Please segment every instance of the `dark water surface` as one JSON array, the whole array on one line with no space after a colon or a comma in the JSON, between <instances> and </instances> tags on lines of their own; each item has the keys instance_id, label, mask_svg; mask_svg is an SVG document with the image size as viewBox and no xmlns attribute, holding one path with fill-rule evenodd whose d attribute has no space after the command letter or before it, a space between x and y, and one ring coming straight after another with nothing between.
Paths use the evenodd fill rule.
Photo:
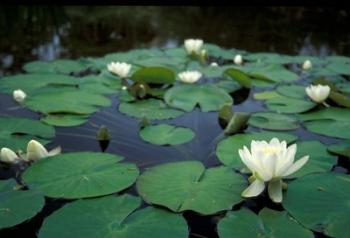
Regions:
<instances>
[{"instance_id":1,"label":"dark water surface","mask_svg":"<svg viewBox=\"0 0 350 238\"><path fill-rule=\"evenodd\" d=\"M107 53L137 48L162 47L174 47L182 44L185 38L198 37L224 47L242 49L255 52L265 51L299 55L331 55L335 54L350 55L350 38L348 29L350 16L350 11L337 9L274 8L252 9L247 8L179 7L71 7L0 7L0 58L1 62L0 75L7 75L20 72L23 64L31 60L52 60L58 58L77 58L87 56L102 56ZM223 131L218 122L217 112L204 113L197 109L178 118L164 121L177 125L189 127L196 133L195 139L183 145L170 147L153 145L142 141L138 135L139 127L139 120L126 116L118 111L118 100L112 95L113 105L109 108L104 108L92 115L88 123L78 127L56 128L56 139L50 144L50 148L60 145L64 152L83 151L101 151L100 145L96 138L96 134L100 126L106 125L111 135L111 140L105 152L119 154L125 157L127 161L136 163L141 170L162 163L184 160L200 160L209 168L220 164L215 155L215 149L217 142L224 138ZM29 221L14 227L1 230L0 237L36 237L44 218L65 204L66 200L48 199L42 212ZM216 237L215 228L217 221L224 213L213 216L200 216L191 212L184 212L190 228L191 237ZM0 94L0 115L7 115L40 118L37 114L22 108L8 95ZM254 91L247 92L247 98L234 106L235 111L253 112L266 110L263 106L263 102L253 100ZM254 199L250 199L237 206L248 206L257 211L261 209L260 203L277 210L282 208L271 203L265 196ZM318 140L326 144L338 142L339 140L316 135L301 129L291 132L306 140ZM5 179L15 175L15 171L0 168L0 179ZM136 195L134 186L126 191ZM249 127L248 131L257 130ZM342 172L350 172L343 168ZM233 95L234 98L241 95Z\"/></svg>"}]
</instances>

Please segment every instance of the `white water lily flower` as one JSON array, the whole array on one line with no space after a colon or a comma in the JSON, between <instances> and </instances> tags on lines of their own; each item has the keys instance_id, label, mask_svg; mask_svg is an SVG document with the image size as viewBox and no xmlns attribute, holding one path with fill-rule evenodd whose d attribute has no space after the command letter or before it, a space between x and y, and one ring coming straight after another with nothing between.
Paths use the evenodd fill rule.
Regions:
<instances>
[{"instance_id":1,"label":"white water lily flower","mask_svg":"<svg viewBox=\"0 0 350 238\"><path fill-rule=\"evenodd\" d=\"M122 78L126 78L128 75L130 71L131 67L131 65L124 62L111 62L111 63L107 65L108 70L113 73L117 75Z\"/></svg>"},{"instance_id":2,"label":"white water lily flower","mask_svg":"<svg viewBox=\"0 0 350 238\"><path fill-rule=\"evenodd\" d=\"M13 151L10 149L5 147L1 149L0 156L0 161L4 162L5 163L11 164L15 164L19 162L20 160L19 156Z\"/></svg>"},{"instance_id":3,"label":"white water lily flower","mask_svg":"<svg viewBox=\"0 0 350 238\"><path fill-rule=\"evenodd\" d=\"M268 193L270 198L275 202L280 203L282 200L282 178L292 174L298 170L308 161L309 157L308 155L303 157L295 162L294 159L298 145L294 144L288 147L286 141L280 142L277 138L273 138L269 143L265 141L257 141L253 140L251 143L251 148L250 152L245 145L244 148L239 150L239 154L243 162L253 174L252 176L254 180L247 189L242 192L242 197L252 197L257 196L265 190L265 182L268 182Z\"/></svg>"},{"instance_id":4,"label":"white water lily flower","mask_svg":"<svg viewBox=\"0 0 350 238\"><path fill-rule=\"evenodd\" d=\"M124 91L128 89L127 86L122 86L122 90L124 90Z\"/></svg>"},{"instance_id":5,"label":"white water lily flower","mask_svg":"<svg viewBox=\"0 0 350 238\"><path fill-rule=\"evenodd\" d=\"M194 83L199 80L202 76L202 74L200 72L196 71L186 71L184 72L178 74L178 75L181 81L187 83Z\"/></svg>"},{"instance_id":6,"label":"white water lily flower","mask_svg":"<svg viewBox=\"0 0 350 238\"><path fill-rule=\"evenodd\" d=\"M14 100L20 103L22 103L26 97L26 93L20 89L15 90L13 92L13 96Z\"/></svg>"},{"instance_id":7,"label":"white water lily flower","mask_svg":"<svg viewBox=\"0 0 350 238\"><path fill-rule=\"evenodd\" d=\"M61 149L60 147L56 147L56 148L48 152L44 146L42 144L35 140L31 140L28 144L27 146L27 150L26 159L29 161L34 161L39 160L43 158L53 156L61 153Z\"/></svg>"},{"instance_id":8,"label":"white water lily flower","mask_svg":"<svg viewBox=\"0 0 350 238\"><path fill-rule=\"evenodd\" d=\"M213 67L218 67L218 64L215 62L213 62L209 65Z\"/></svg>"},{"instance_id":9,"label":"white water lily flower","mask_svg":"<svg viewBox=\"0 0 350 238\"><path fill-rule=\"evenodd\" d=\"M202 47L203 45L203 40L199 39L187 39L184 41L184 45L186 50L188 54L198 54L199 56Z\"/></svg>"},{"instance_id":10,"label":"white water lily flower","mask_svg":"<svg viewBox=\"0 0 350 238\"><path fill-rule=\"evenodd\" d=\"M238 65L241 65L243 63L243 59L241 55L239 54L235 56L234 59L234 63Z\"/></svg>"},{"instance_id":11,"label":"white water lily flower","mask_svg":"<svg viewBox=\"0 0 350 238\"><path fill-rule=\"evenodd\" d=\"M306 88L305 90L307 94L314 102L318 103L322 103L329 95L331 90L329 86L327 85L323 85L320 84L316 85L311 85L307 87Z\"/></svg>"},{"instance_id":12,"label":"white water lily flower","mask_svg":"<svg viewBox=\"0 0 350 238\"><path fill-rule=\"evenodd\" d=\"M306 60L303 64L302 66L303 70L307 70L311 68L312 68L312 64L310 60Z\"/></svg>"}]
</instances>

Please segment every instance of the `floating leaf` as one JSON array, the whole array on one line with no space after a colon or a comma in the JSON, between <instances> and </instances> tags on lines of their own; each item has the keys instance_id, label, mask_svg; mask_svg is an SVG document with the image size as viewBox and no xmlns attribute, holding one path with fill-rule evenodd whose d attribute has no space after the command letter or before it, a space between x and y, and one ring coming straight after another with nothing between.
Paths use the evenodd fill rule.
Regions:
<instances>
[{"instance_id":1,"label":"floating leaf","mask_svg":"<svg viewBox=\"0 0 350 238\"><path fill-rule=\"evenodd\" d=\"M35 216L43 207L45 203L45 200L43 195L37 192L28 190L17 190L16 188L18 185L14 179L10 179L6 180L0 180L0 229L14 226L23 222Z\"/></svg>"},{"instance_id":2,"label":"floating leaf","mask_svg":"<svg viewBox=\"0 0 350 238\"><path fill-rule=\"evenodd\" d=\"M138 178L136 186L139 193L147 203L155 204L164 206L175 212L179 212L187 210L192 210L202 214L209 215L224 210L230 210L233 205L240 202L242 199L240 195L246 185L245 179L240 175L234 172L230 169L226 167L217 167L206 169L203 164L197 161L187 161L183 162L178 162L159 165L146 171Z\"/></svg>"},{"instance_id":3,"label":"floating leaf","mask_svg":"<svg viewBox=\"0 0 350 238\"><path fill-rule=\"evenodd\" d=\"M53 92L46 92L34 95L25 100L25 106L35 111L41 112L46 114L53 113L59 113L82 114L89 114L98 111L97 106L111 106L111 101L107 98L101 95L95 94L90 93L79 90L70 91L60 90L56 90Z\"/></svg>"},{"instance_id":4,"label":"floating leaf","mask_svg":"<svg viewBox=\"0 0 350 238\"><path fill-rule=\"evenodd\" d=\"M314 237L312 232L306 229L299 224L291 217L284 211L277 211L266 208L260 211L259 216L248 209L244 208L238 211L231 211L227 213L225 217L219 222L218 227L218 233L220 238L243 237L291 237L310 238Z\"/></svg>"},{"instance_id":5,"label":"floating leaf","mask_svg":"<svg viewBox=\"0 0 350 238\"><path fill-rule=\"evenodd\" d=\"M328 147L328 151L335 154L347 157L350 157L350 141L349 141L339 144L332 145Z\"/></svg>"},{"instance_id":6,"label":"floating leaf","mask_svg":"<svg viewBox=\"0 0 350 238\"><path fill-rule=\"evenodd\" d=\"M49 114L42 118L41 117L41 121L45 122L47 124L55 126L67 127L80 125L85 123L88 121L88 117L86 115L80 116L82 115L64 114Z\"/></svg>"},{"instance_id":7,"label":"floating leaf","mask_svg":"<svg viewBox=\"0 0 350 238\"><path fill-rule=\"evenodd\" d=\"M135 102L127 103L124 102L120 104L119 109L119 111L123 113L133 117L140 118L140 119L144 117L148 118L150 120L158 120L174 118L178 117L184 114L184 112L167 107L163 102L164 101L153 99L146 99L148 100L143 100Z\"/></svg>"},{"instance_id":8,"label":"floating leaf","mask_svg":"<svg viewBox=\"0 0 350 238\"><path fill-rule=\"evenodd\" d=\"M304 86L296 85L282 85L278 87L277 87L276 91L280 94L285 96L288 97L299 99L304 99L308 97L306 93L305 88Z\"/></svg>"},{"instance_id":9,"label":"floating leaf","mask_svg":"<svg viewBox=\"0 0 350 238\"><path fill-rule=\"evenodd\" d=\"M265 102L268 109L271 110L276 111L279 113L298 113L305 112L315 107L317 105L316 104L310 101L297 99L293 98L284 97L280 98L276 98L270 99Z\"/></svg>"},{"instance_id":10,"label":"floating leaf","mask_svg":"<svg viewBox=\"0 0 350 238\"><path fill-rule=\"evenodd\" d=\"M321 120L329 119L337 121L350 121L350 109L346 109L333 107L329 107L321 110L316 111L298 115L299 118L304 121Z\"/></svg>"},{"instance_id":11,"label":"floating leaf","mask_svg":"<svg viewBox=\"0 0 350 238\"><path fill-rule=\"evenodd\" d=\"M20 150L25 150L28 142L32 139L36 140L43 144L47 144L50 140L48 140L55 136L55 130L52 126L46 125L39 121L25 118L7 117L0 117L0 148L7 147L15 151Z\"/></svg>"},{"instance_id":12,"label":"floating leaf","mask_svg":"<svg viewBox=\"0 0 350 238\"><path fill-rule=\"evenodd\" d=\"M52 62L44 61L33 61L25 64L23 68L26 72L33 73L57 73L68 74L81 71L86 69L89 67L88 66L78 61L71 60L65 59L57 59L59 60L51 61Z\"/></svg>"},{"instance_id":13,"label":"floating leaf","mask_svg":"<svg viewBox=\"0 0 350 238\"><path fill-rule=\"evenodd\" d=\"M289 144L297 139L296 136L288 134L276 132L252 132L254 133L237 134L224 139L217 144L216 150L216 154L218 158L224 165L240 169L245 165L242 162L238 153L238 150L243 148L243 146L247 146L249 149L252 140L264 140L269 141L276 136L280 140L286 140Z\"/></svg>"},{"instance_id":14,"label":"floating leaf","mask_svg":"<svg viewBox=\"0 0 350 238\"><path fill-rule=\"evenodd\" d=\"M264 92L255 93L254 95L254 99L259 100L264 100L278 98L284 97L283 96L275 91L262 91Z\"/></svg>"},{"instance_id":15,"label":"floating leaf","mask_svg":"<svg viewBox=\"0 0 350 238\"><path fill-rule=\"evenodd\" d=\"M331 91L329 95L329 98L336 103L341 106L343 106L349 108L350 108L350 99L346 96L345 95L338 92L332 91Z\"/></svg>"},{"instance_id":16,"label":"floating leaf","mask_svg":"<svg viewBox=\"0 0 350 238\"><path fill-rule=\"evenodd\" d=\"M318 141L304 141L297 144L297 152L295 158L296 160L306 155L309 155L309 159L307 163L299 170L288 177L300 177L312 173L324 172L331 171L332 167L337 163L337 157L332 155L327 152L327 147Z\"/></svg>"},{"instance_id":17,"label":"floating leaf","mask_svg":"<svg viewBox=\"0 0 350 238\"><path fill-rule=\"evenodd\" d=\"M171 125L165 124L161 124L157 125L151 125L147 126L140 131L140 135L142 139L150 143L158 145L177 145L189 142L190 141L195 137L195 133L190 129L181 127L176 127Z\"/></svg>"},{"instance_id":18,"label":"floating leaf","mask_svg":"<svg viewBox=\"0 0 350 238\"><path fill-rule=\"evenodd\" d=\"M248 75L241 71L237 69L233 68L230 68L225 71L225 74L229 76L234 80L238 82L238 83L244 87L249 88L251 87L251 81L252 81Z\"/></svg>"},{"instance_id":19,"label":"floating leaf","mask_svg":"<svg viewBox=\"0 0 350 238\"><path fill-rule=\"evenodd\" d=\"M350 209L349 205L350 201L350 179L349 175L345 175L334 173L321 173L319 174L314 174L302 177L289 183L287 192L283 202L283 207L299 222L304 226L315 231L322 232L329 236L340 238L345 238L350 236L350 232L349 228L350 224Z\"/></svg>"},{"instance_id":20,"label":"floating leaf","mask_svg":"<svg viewBox=\"0 0 350 238\"><path fill-rule=\"evenodd\" d=\"M46 196L58 198L65 198L70 199L77 198L101 196L117 192L127 188L133 184L139 174L139 171L135 164L119 162L124 159L121 156L103 153L83 152L77 152L58 155L41 160L32 165L24 172L23 177L24 182L28 185L30 189L43 192Z\"/></svg>"},{"instance_id":21,"label":"floating leaf","mask_svg":"<svg viewBox=\"0 0 350 238\"><path fill-rule=\"evenodd\" d=\"M164 98L167 104L173 107L187 111L192 111L198 103L203 112L216 111L220 109L224 104L232 104L233 102L232 98L223 90L213 85L206 84L204 85L184 85L176 86L168 90L165 95Z\"/></svg>"},{"instance_id":22,"label":"floating leaf","mask_svg":"<svg viewBox=\"0 0 350 238\"><path fill-rule=\"evenodd\" d=\"M293 130L299 128L299 124L298 124L297 120L290 116L275 113L271 113L260 112L256 113L255 113L250 117L249 122L250 125L260 128L272 130Z\"/></svg>"},{"instance_id":23,"label":"floating leaf","mask_svg":"<svg viewBox=\"0 0 350 238\"><path fill-rule=\"evenodd\" d=\"M338 138L345 139L350 139L350 130L346 129L350 127L350 121L344 121L324 120L319 120L315 121L305 122L304 125L309 131L322 135Z\"/></svg>"},{"instance_id":24,"label":"floating leaf","mask_svg":"<svg viewBox=\"0 0 350 238\"><path fill-rule=\"evenodd\" d=\"M146 67L140 69L133 73L132 77L130 78L136 82L144 83L163 84L170 84L175 82L175 73L171 69L164 67Z\"/></svg>"},{"instance_id":25,"label":"floating leaf","mask_svg":"<svg viewBox=\"0 0 350 238\"><path fill-rule=\"evenodd\" d=\"M79 200L68 204L56 211L45 220L39 234L39 238L49 237L54 238L58 238L62 237L69 238L81 237L92 238L98 237L105 238L111 237L126 238L162 238L165 236L171 238L184 238L188 236L188 229L185 219L180 215L174 214L167 211L151 207L147 207L143 209L135 211L141 204L141 199L127 194L120 196L108 196L100 198L84 200Z\"/></svg>"}]
</instances>

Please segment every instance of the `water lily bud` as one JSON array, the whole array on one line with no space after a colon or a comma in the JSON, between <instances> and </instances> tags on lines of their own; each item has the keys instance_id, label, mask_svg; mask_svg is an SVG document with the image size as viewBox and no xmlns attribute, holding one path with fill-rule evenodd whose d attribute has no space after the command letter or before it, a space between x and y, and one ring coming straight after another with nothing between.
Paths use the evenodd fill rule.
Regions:
<instances>
[{"instance_id":1,"label":"water lily bud","mask_svg":"<svg viewBox=\"0 0 350 238\"><path fill-rule=\"evenodd\" d=\"M306 60L303 64L302 66L303 70L307 70L311 68L312 68L312 64L310 60Z\"/></svg>"},{"instance_id":2,"label":"water lily bud","mask_svg":"<svg viewBox=\"0 0 350 238\"><path fill-rule=\"evenodd\" d=\"M26 93L20 89L15 90L13 92L13 96L14 100L20 103L22 103L26 97Z\"/></svg>"},{"instance_id":3,"label":"water lily bud","mask_svg":"<svg viewBox=\"0 0 350 238\"><path fill-rule=\"evenodd\" d=\"M111 62L111 63L107 65L108 70L114 74L115 74L121 78L126 78L128 75L130 71L131 67L131 65L124 62Z\"/></svg>"},{"instance_id":4,"label":"water lily bud","mask_svg":"<svg viewBox=\"0 0 350 238\"><path fill-rule=\"evenodd\" d=\"M10 149L5 147L1 149L0 156L0 161L5 162L3 163L13 164L18 163L20 161L16 153Z\"/></svg>"},{"instance_id":5,"label":"water lily bud","mask_svg":"<svg viewBox=\"0 0 350 238\"><path fill-rule=\"evenodd\" d=\"M32 140L28 143L27 148L27 160L31 161L35 161L49 156L49 153L42 144L35 140Z\"/></svg>"},{"instance_id":6,"label":"water lily bud","mask_svg":"<svg viewBox=\"0 0 350 238\"><path fill-rule=\"evenodd\" d=\"M249 187L242 192L242 197L253 197L257 196L263 192L265 188L265 182L268 182L268 192L269 196L273 201L278 203L282 202L282 191L283 183L282 178L291 175L300 169L308 161L309 157L308 155L294 162L294 159L297 149L296 143L288 147L286 141L280 142L277 138L273 138L270 142L253 140L251 143L251 147L250 152L246 146L239 150L239 154L242 161L252 173L255 179L251 179L252 182Z\"/></svg>"},{"instance_id":7,"label":"water lily bud","mask_svg":"<svg viewBox=\"0 0 350 238\"><path fill-rule=\"evenodd\" d=\"M241 55L239 54L235 56L234 59L234 63L238 65L241 65L243 63L243 59Z\"/></svg>"},{"instance_id":8,"label":"water lily bud","mask_svg":"<svg viewBox=\"0 0 350 238\"><path fill-rule=\"evenodd\" d=\"M209 65L213 67L218 67L218 64L215 62L213 62Z\"/></svg>"},{"instance_id":9,"label":"water lily bud","mask_svg":"<svg viewBox=\"0 0 350 238\"><path fill-rule=\"evenodd\" d=\"M128 89L127 86L122 86L122 90L124 90L124 91Z\"/></svg>"},{"instance_id":10,"label":"water lily bud","mask_svg":"<svg viewBox=\"0 0 350 238\"><path fill-rule=\"evenodd\" d=\"M200 72L196 71L184 71L186 72L182 72L178 74L179 77L182 82L187 83L194 83L198 81L202 76L202 74Z\"/></svg>"},{"instance_id":11,"label":"water lily bud","mask_svg":"<svg viewBox=\"0 0 350 238\"><path fill-rule=\"evenodd\" d=\"M203 40L199 39L187 39L184 41L184 45L186 50L189 55L195 54L199 55L202 47L203 45Z\"/></svg>"},{"instance_id":12,"label":"water lily bud","mask_svg":"<svg viewBox=\"0 0 350 238\"><path fill-rule=\"evenodd\" d=\"M317 103L321 103L328 98L329 95L331 90L329 86L327 85L323 85L320 84L316 85L312 85L308 86L305 90L307 94L313 101Z\"/></svg>"}]
</instances>

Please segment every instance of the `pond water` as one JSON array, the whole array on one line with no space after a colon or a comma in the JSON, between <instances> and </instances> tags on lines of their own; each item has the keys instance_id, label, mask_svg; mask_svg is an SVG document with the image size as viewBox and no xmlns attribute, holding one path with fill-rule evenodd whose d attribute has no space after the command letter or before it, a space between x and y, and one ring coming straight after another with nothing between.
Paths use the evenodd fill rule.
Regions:
<instances>
[{"instance_id":1,"label":"pond water","mask_svg":"<svg viewBox=\"0 0 350 238\"><path fill-rule=\"evenodd\" d=\"M55 8L43 7L0 7L2 16L0 23L2 27L1 36L0 55L2 63L0 74L5 77L25 72L23 65L34 60L50 61L61 58L77 59L87 57L88 64L96 66L99 76L116 80L108 73L103 56L107 54L135 49L183 49L183 40L189 38L200 38L209 43L224 47L216 51L213 45L208 44L209 61L218 62L220 68L230 67L234 64L224 55L225 49L235 48L250 60L250 64L257 64L257 57L254 52L272 52L300 57L307 55L313 60L324 59L328 56L343 55L347 57L350 53L350 33L344 30L349 18L349 11L339 9L273 8L259 9L247 8L183 7L59 7ZM139 136L141 119L119 110L120 104L129 102L120 96L120 84L115 89L117 93L108 94L111 104L107 107L99 107L98 111L90 114L89 121L81 125L70 127L55 127L55 136L47 147L61 146L64 153L83 151L102 152L121 155L128 162L136 164L141 174L151 168L164 163L195 160L203 163L206 168L210 168L228 164L218 157L218 144L228 138L218 118L218 109L206 112L198 107L175 118L162 120L152 120L152 124L166 123L176 126L189 128L195 133L195 139L177 146L161 146L146 142ZM294 58L283 64L284 69L272 69L263 71L271 78L281 80L270 85L267 89L258 85L246 88L237 83L229 86L235 88L227 92L233 100L233 112L275 112L276 108L266 106L265 100L256 100L258 93L275 89L281 85L291 85L293 80L285 82L282 76L270 75L269 71L287 77L292 77L287 71L297 75L297 84L303 87L322 75L313 70L309 75L299 69L305 58ZM33 218L21 224L0 230L0 237L36 237L44 220L71 200L45 197L45 207ZM184 212L189 231L189 237L218 237L217 224L226 214L224 210L210 215L202 216L190 209ZM283 132L300 137L299 141L317 141L322 143L322 150L330 145L342 143L350 139L347 134L336 131L334 136L322 135L319 129L312 130L300 125L292 130L284 128L289 126L289 122L282 122ZM13 100L0 78L0 115L40 119L41 115L30 110L28 105L22 106ZM265 195L236 203L233 207L234 212L246 207L257 213L265 207L279 211L284 211L284 205L274 203ZM319 172L332 171L332 173L349 174L350 170L349 161L345 156L326 154L336 160L331 165L321 159L313 171ZM220 82L223 71L219 73L193 62L185 64L188 68L206 70L199 84L211 84ZM326 79L336 84L338 88L347 88L342 93L348 97L348 81L350 73L342 68L341 72ZM0 180L18 177L18 167L0 166ZM287 107L285 114L300 120L298 116L304 112L323 110L321 106L302 111ZM97 140L97 134L101 126L107 126L111 139L106 143ZM252 126L252 122L244 129L244 133L265 131L266 127L258 119L257 126ZM118 193L139 196L135 186L129 186ZM295 94L300 88L289 92L276 91L295 101ZM339 108L348 114L347 106L331 102L331 108ZM271 55L263 59L269 64L276 59ZM143 58L134 60L137 65L147 64ZM253 78L253 72L244 71L245 64L240 70ZM349 124L348 120L342 119L336 126ZM42 69L34 67L30 73L40 73ZM320 232L314 232L315 237L328 237ZM350 61L346 59L340 63L349 65ZM177 53L173 53L174 58L182 58ZM145 53L146 58L156 53ZM123 57L112 55L109 59ZM277 61L286 59L277 56ZM93 71L89 76L97 76ZM147 98L160 98L148 95ZM53 92L58 88L49 88ZM176 88L181 83L175 82ZM318 69L323 68L324 61ZM149 84L155 88L160 86ZM131 55L130 63L134 62ZM309 152L317 153L314 149ZM262 72L263 67L257 71Z\"/></svg>"}]
</instances>

